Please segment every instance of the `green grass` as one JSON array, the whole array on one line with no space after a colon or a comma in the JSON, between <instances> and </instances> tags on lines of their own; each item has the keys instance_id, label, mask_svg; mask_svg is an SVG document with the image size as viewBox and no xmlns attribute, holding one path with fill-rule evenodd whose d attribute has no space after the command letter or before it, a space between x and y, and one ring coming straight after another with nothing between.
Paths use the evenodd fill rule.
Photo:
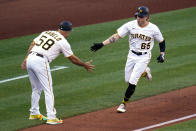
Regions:
<instances>
[{"instance_id":1,"label":"green grass","mask_svg":"<svg viewBox=\"0 0 196 131\"><path fill-rule=\"evenodd\" d=\"M154 130L155 131L195 131L196 127L196 119L192 120L191 120L184 122L180 123L166 127Z\"/></svg>"},{"instance_id":2,"label":"green grass","mask_svg":"<svg viewBox=\"0 0 196 131\"><path fill-rule=\"evenodd\" d=\"M75 28L68 40L70 43L75 54L85 61L93 59L93 64L97 66L95 70L92 74L87 72L82 68L74 65L62 56L58 57L55 61L51 63L51 67L58 65L69 66L70 68L53 72L52 73L54 86L55 102L55 106L57 110L57 115L63 118L110 107L114 106L119 104L127 86L124 80L124 68L129 46L128 42L128 37L120 40L116 43L105 47L99 51L95 53L90 52L89 48L93 42L99 42L104 40L117 31L115 30L126 22L133 19L129 19L121 20L86 26ZM158 44L156 44L152 52L153 56L150 65L152 70L153 80L150 84L146 79L141 79L138 85L136 92L133 97L133 100L137 100L165 92L182 88L187 87L192 85L196 85L196 74L195 70L196 64L195 58L196 40L195 38L196 34L196 17L192 17L192 12L196 12L196 8L189 8L185 9L157 14L151 16L151 21L157 25L158 25L166 40L167 47L166 52L166 62L162 64L156 63L156 58L159 54ZM12 81L6 83L0 84L0 130L8 131L13 130L30 127L39 124L44 123L39 121L28 121L29 110L30 106L31 87L28 78ZM20 70L20 65L24 58L30 43L37 34L10 39L0 40L0 80L26 74L26 71ZM44 95L42 94L40 104L41 112L45 113Z\"/></svg>"}]
</instances>

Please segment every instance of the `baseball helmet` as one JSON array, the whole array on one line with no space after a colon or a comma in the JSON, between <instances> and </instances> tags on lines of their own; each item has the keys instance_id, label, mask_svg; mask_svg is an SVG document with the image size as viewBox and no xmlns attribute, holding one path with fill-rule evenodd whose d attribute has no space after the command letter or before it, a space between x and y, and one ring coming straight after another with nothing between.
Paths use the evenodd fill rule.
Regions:
<instances>
[{"instance_id":1,"label":"baseball helmet","mask_svg":"<svg viewBox=\"0 0 196 131\"><path fill-rule=\"evenodd\" d=\"M137 18L137 16L141 18L143 18L147 16L149 16L149 9L145 6L140 6L139 8L138 6L137 12L135 14L135 18Z\"/></svg>"},{"instance_id":2,"label":"baseball helmet","mask_svg":"<svg viewBox=\"0 0 196 131\"><path fill-rule=\"evenodd\" d=\"M65 31L71 31L72 29L72 23L68 21L62 21L60 24L59 29Z\"/></svg>"}]
</instances>

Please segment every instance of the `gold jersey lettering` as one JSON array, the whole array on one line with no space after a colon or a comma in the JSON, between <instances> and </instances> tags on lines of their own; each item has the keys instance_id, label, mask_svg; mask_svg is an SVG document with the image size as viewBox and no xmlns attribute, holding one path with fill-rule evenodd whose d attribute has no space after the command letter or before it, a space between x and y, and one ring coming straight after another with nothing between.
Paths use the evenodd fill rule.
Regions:
<instances>
[{"instance_id":1,"label":"gold jersey lettering","mask_svg":"<svg viewBox=\"0 0 196 131\"><path fill-rule=\"evenodd\" d=\"M56 33L49 31L44 32L49 35L54 38L54 39L58 41L61 40L62 40Z\"/></svg>"},{"instance_id":2,"label":"gold jersey lettering","mask_svg":"<svg viewBox=\"0 0 196 131\"><path fill-rule=\"evenodd\" d=\"M146 41L151 41L151 37L141 34L131 34L131 38L139 38Z\"/></svg>"}]
</instances>

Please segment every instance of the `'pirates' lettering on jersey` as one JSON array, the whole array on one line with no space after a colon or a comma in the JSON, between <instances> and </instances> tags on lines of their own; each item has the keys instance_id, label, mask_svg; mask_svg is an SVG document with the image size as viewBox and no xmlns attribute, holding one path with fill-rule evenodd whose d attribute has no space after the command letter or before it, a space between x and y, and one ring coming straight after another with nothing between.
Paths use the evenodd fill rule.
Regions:
<instances>
[{"instance_id":1,"label":"'pirates' lettering on jersey","mask_svg":"<svg viewBox=\"0 0 196 131\"><path fill-rule=\"evenodd\" d=\"M141 40L150 41L151 41L151 37L141 34L131 34L131 38L140 38Z\"/></svg>"},{"instance_id":2,"label":"'pirates' lettering on jersey","mask_svg":"<svg viewBox=\"0 0 196 131\"><path fill-rule=\"evenodd\" d=\"M152 49L154 45L154 40L157 40L159 43L163 41L164 39L161 32L160 31L158 27L154 24L150 22L144 27L140 27L138 24L137 20L133 20L133 21L128 22L124 24L119 28L117 30L118 35L122 38L128 35L129 36L129 40L130 54L132 54L132 50L136 52L151 52Z\"/></svg>"}]
</instances>

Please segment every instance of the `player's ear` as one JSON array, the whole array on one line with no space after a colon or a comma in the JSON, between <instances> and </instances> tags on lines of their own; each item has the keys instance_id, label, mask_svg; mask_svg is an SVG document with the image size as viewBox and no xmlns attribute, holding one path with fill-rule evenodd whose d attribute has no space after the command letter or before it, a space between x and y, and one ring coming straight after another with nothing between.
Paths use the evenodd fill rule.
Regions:
<instances>
[{"instance_id":1,"label":"player's ear","mask_svg":"<svg viewBox=\"0 0 196 131\"><path fill-rule=\"evenodd\" d=\"M148 15L146 20L149 21L150 17L150 15Z\"/></svg>"}]
</instances>

